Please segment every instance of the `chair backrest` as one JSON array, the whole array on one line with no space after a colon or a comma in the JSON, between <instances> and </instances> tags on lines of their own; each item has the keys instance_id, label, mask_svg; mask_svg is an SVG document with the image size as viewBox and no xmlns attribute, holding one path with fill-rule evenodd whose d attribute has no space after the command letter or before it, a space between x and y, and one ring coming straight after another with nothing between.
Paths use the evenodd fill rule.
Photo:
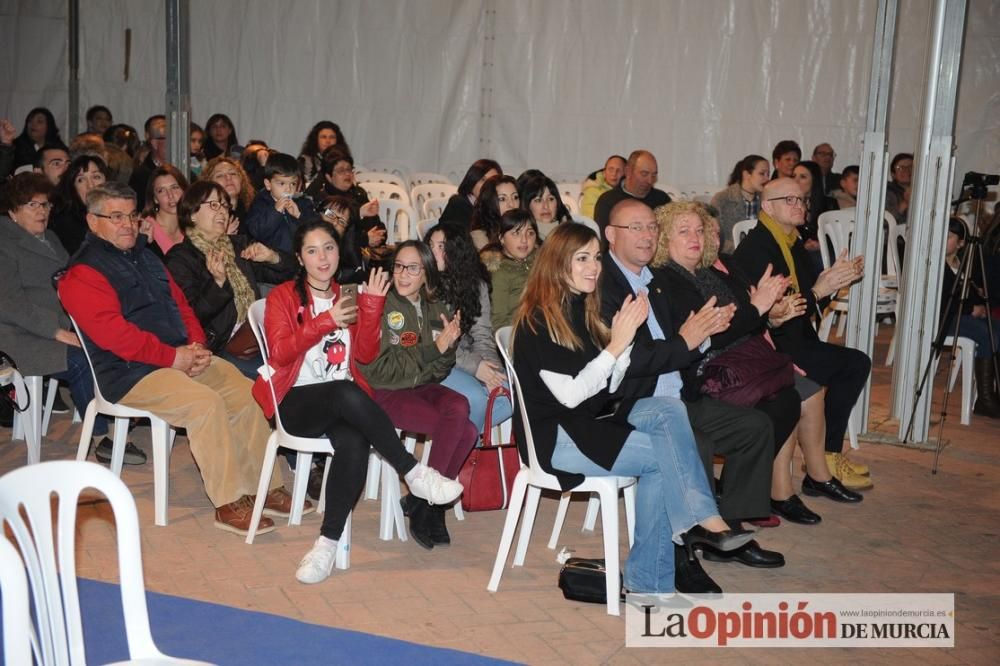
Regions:
<instances>
[{"instance_id":1,"label":"chair backrest","mask_svg":"<svg viewBox=\"0 0 1000 666\"><path fill-rule=\"evenodd\" d=\"M379 216L387 228L387 243L394 243L417 238L413 235L417 230L417 223L419 219L415 211L407 202L394 199L383 200L379 199Z\"/></svg>"},{"instance_id":2,"label":"chair backrest","mask_svg":"<svg viewBox=\"0 0 1000 666\"><path fill-rule=\"evenodd\" d=\"M369 181L367 182L359 182L359 186L367 192L372 197L381 201L392 200L396 200L401 201L409 205L410 201L409 195L403 186L394 183Z\"/></svg>"},{"instance_id":3,"label":"chair backrest","mask_svg":"<svg viewBox=\"0 0 1000 666\"><path fill-rule=\"evenodd\" d=\"M512 360L512 350L510 346L512 331L512 326L505 326L498 329L495 334L495 339L506 369L513 405L520 413L524 431L525 447L528 453L528 464L533 474L543 475L555 483L555 477L543 471L538 462L532 433L522 391L519 382Z\"/></svg>"},{"instance_id":4,"label":"chair backrest","mask_svg":"<svg viewBox=\"0 0 1000 666\"><path fill-rule=\"evenodd\" d=\"M593 230L597 233L600 239L601 236L599 225L592 219L574 212L572 216L573 223L574 222L585 225Z\"/></svg>"},{"instance_id":5,"label":"chair backrest","mask_svg":"<svg viewBox=\"0 0 1000 666\"><path fill-rule=\"evenodd\" d=\"M4 536L0 536L0 593L2 593L3 659L5 664L31 664L32 639L35 638L31 624L31 611L28 594L28 586L23 562L17 552Z\"/></svg>"},{"instance_id":6,"label":"chair backrest","mask_svg":"<svg viewBox=\"0 0 1000 666\"><path fill-rule=\"evenodd\" d=\"M453 181L446 175L440 173L430 172L415 172L410 175L409 183L411 189L420 185L431 184L445 184L454 185Z\"/></svg>"},{"instance_id":7,"label":"chair backrest","mask_svg":"<svg viewBox=\"0 0 1000 666\"><path fill-rule=\"evenodd\" d=\"M285 432L278 408L279 403L271 381L269 381L272 370L268 362L269 352L264 325L266 309L266 299L258 299L251 304L247 313L247 320L258 343L264 364L259 372L268 385L274 411L275 425L279 431Z\"/></svg>"},{"instance_id":8,"label":"chair backrest","mask_svg":"<svg viewBox=\"0 0 1000 666\"><path fill-rule=\"evenodd\" d=\"M905 244L907 237L908 226L897 224L893 215L885 210L884 217L887 233L887 246L886 250L888 254L887 267L887 274L899 276L903 275L903 256L901 252L900 239Z\"/></svg>"},{"instance_id":9,"label":"chair backrest","mask_svg":"<svg viewBox=\"0 0 1000 666\"><path fill-rule=\"evenodd\" d=\"M428 231L437 225L440 218L434 217L432 218L422 220L417 223L417 234L420 239L424 238Z\"/></svg>"},{"instance_id":10,"label":"chair backrest","mask_svg":"<svg viewBox=\"0 0 1000 666\"><path fill-rule=\"evenodd\" d=\"M426 199L423 203L422 212L424 218L440 218L450 199L450 195L449 197L435 197Z\"/></svg>"},{"instance_id":11,"label":"chair backrest","mask_svg":"<svg viewBox=\"0 0 1000 666\"><path fill-rule=\"evenodd\" d=\"M449 183L427 183L412 187L410 194L410 199L411 203L415 209L426 217L440 216L440 212L436 213L429 212L425 207L428 201L432 200L437 201L443 200L447 203L448 198L457 193L457 187Z\"/></svg>"},{"instance_id":12,"label":"chair backrest","mask_svg":"<svg viewBox=\"0 0 1000 666\"><path fill-rule=\"evenodd\" d=\"M734 248L739 246L739 245L749 232L757 225L757 219L747 219L735 223L732 230Z\"/></svg>"},{"instance_id":13,"label":"chair backrest","mask_svg":"<svg viewBox=\"0 0 1000 666\"><path fill-rule=\"evenodd\" d=\"M80 342L85 355L94 385L94 393L99 402L107 402L103 397L98 383L89 352L88 347L83 334L75 320L72 316L67 315ZM81 407L86 410L86 405Z\"/></svg>"},{"instance_id":14,"label":"chair backrest","mask_svg":"<svg viewBox=\"0 0 1000 666\"><path fill-rule=\"evenodd\" d=\"M556 184L558 190L563 202L573 214L579 213L579 203L582 192L581 184L578 180L577 182L560 182Z\"/></svg>"},{"instance_id":15,"label":"chair backrest","mask_svg":"<svg viewBox=\"0 0 1000 666\"><path fill-rule=\"evenodd\" d=\"M366 183L380 183L396 185L405 191L407 187L406 182L402 177L396 174L383 171L369 170L362 171L358 170L355 175L355 181L362 186Z\"/></svg>"},{"instance_id":16,"label":"chair backrest","mask_svg":"<svg viewBox=\"0 0 1000 666\"><path fill-rule=\"evenodd\" d=\"M381 159L368 162L365 171L376 172L393 175L402 181L400 184L405 188L410 178L411 171L408 165L401 161L389 159ZM357 170L362 170L359 166Z\"/></svg>"},{"instance_id":17,"label":"chair backrest","mask_svg":"<svg viewBox=\"0 0 1000 666\"><path fill-rule=\"evenodd\" d=\"M818 240L820 247L821 256L824 268L829 267L845 247L850 255L855 224L854 220L856 208L849 208L844 210L828 211L820 215L818 222Z\"/></svg>"},{"instance_id":18,"label":"chair backrest","mask_svg":"<svg viewBox=\"0 0 1000 666\"><path fill-rule=\"evenodd\" d=\"M26 566L34 606L40 664L85 664L85 651L76 574L76 521L79 496L84 489L95 488L106 497L113 512L116 529L121 598L130 657L134 659L160 657L150 632L143 576L138 518L133 497L123 482L107 469L94 463L73 461L52 461L15 469L0 478L0 521L7 522Z\"/></svg>"},{"instance_id":19,"label":"chair backrest","mask_svg":"<svg viewBox=\"0 0 1000 666\"><path fill-rule=\"evenodd\" d=\"M691 201L700 201L704 203L710 202L712 196L717 192L723 188L717 185L701 184L687 184L676 187L683 199Z\"/></svg>"},{"instance_id":20,"label":"chair backrest","mask_svg":"<svg viewBox=\"0 0 1000 666\"><path fill-rule=\"evenodd\" d=\"M659 183L654 186L669 195L672 201L684 200L685 197L679 188L665 183Z\"/></svg>"}]
</instances>

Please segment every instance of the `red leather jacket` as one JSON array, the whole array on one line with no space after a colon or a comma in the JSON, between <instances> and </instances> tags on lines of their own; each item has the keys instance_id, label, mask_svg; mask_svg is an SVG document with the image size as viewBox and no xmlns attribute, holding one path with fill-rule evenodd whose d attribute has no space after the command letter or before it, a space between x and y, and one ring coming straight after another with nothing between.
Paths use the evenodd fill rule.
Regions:
<instances>
[{"instance_id":1,"label":"red leather jacket","mask_svg":"<svg viewBox=\"0 0 1000 666\"><path fill-rule=\"evenodd\" d=\"M335 325L328 311L314 318L311 307L302 307L293 280L277 286L268 294L264 325L268 348L268 364L273 370L272 379L276 397L280 403L295 383L307 350L316 345ZM385 297L358 292L358 320L348 328L351 336L350 355L350 369L355 382L371 396L372 390L356 367L358 363L370 363L378 356L380 348L380 326ZM274 415L274 407L266 381L258 376L251 392L268 418ZM334 283L332 287L335 295L339 297L341 287ZM297 322L301 312L302 323Z\"/></svg>"}]
</instances>

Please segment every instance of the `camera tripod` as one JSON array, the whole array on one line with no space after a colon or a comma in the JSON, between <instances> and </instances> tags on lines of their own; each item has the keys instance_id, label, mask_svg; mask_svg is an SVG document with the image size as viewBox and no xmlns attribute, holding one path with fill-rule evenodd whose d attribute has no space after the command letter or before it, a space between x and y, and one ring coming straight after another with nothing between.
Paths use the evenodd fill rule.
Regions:
<instances>
[{"instance_id":1,"label":"camera tripod","mask_svg":"<svg viewBox=\"0 0 1000 666\"><path fill-rule=\"evenodd\" d=\"M956 278L946 302L945 313L931 347L932 355L928 361L917 389L903 441L908 441L912 433L917 407L931 373L946 346L944 340L951 336L950 353L952 360L956 356L962 312L969 299L974 267L977 261L987 307L986 319L991 349L990 361L994 366L994 377L998 377L997 358L992 318L989 311L990 301L986 279L982 238L977 233L969 233L966 240ZM942 438L949 400L952 390L946 382L940 415L932 474L936 474L942 447ZM978 231L983 201L986 195L985 186L980 189L974 186L970 196L955 202L960 203L969 199L977 201L973 230ZM980 387L981 392L987 387ZM946 266L943 270L951 270ZM966 372L972 371L966 367Z\"/></svg>"}]
</instances>

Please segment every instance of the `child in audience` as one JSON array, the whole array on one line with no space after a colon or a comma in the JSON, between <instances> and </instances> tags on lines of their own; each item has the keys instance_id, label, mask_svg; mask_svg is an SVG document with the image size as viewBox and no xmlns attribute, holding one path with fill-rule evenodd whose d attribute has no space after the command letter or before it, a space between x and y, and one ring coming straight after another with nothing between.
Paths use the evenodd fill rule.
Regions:
<instances>
[{"instance_id":1,"label":"child in audience","mask_svg":"<svg viewBox=\"0 0 1000 666\"><path fill-rule=\"evenodd\" d=\"M246 220L246 231L254 239L269 247L289 252L292 248L292 238L295 228L300 224L318 217L310 199L301 194L298 162L290 154L274 153L269 156L265 166L264 181L264 188L255 198Z\"/></svg>"},{"instance_id":2,"label":"child in audience","mask_svg":"<svg viewBox=\"0 0 1000 666\"><path fill-rule=\"evenodd\" d=\"M521 209L515 209L504 213L500 220L498 241L484 248L480 255L491 276L492 285L491 298L491 320L494 331L504 326L510 325L536 256L538 241L537 225L529 212Z\"/></svg>"}]
</instances>

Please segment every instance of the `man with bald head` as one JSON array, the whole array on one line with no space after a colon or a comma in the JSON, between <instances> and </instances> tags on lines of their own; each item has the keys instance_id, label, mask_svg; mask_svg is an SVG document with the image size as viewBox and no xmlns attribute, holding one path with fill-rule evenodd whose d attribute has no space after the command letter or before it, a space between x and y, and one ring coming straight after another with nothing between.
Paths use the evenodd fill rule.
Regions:
<instances>
[{"instance_id":1,"label":"man with bald head","mask_svg":"<svg viewBox=\"0 0 1000 666\"><path fill-rule=\"evenodd\" d=\"M626 199L637 199L652 209L669 203L671 199L666 193L654 187L658 178L658 167L656 159L650 151L640 149L632 152L626 162L624 175L617 186L601 195L595 206L594 218L600 228L602 237L609 221L611 211L617 203Z\"/></svg>"},{"instance_id":2,"label":"man with bald head","mask_svg":"<svg viewBox=\"0 0 1000 666\"><path fill-rule=\"evenodd\" d=\"M646 291L650 305L646 323L636 331L629 373L620 388L624 398L666 397L681 400L682 381L679 371L700 360L711 345L711 336L728 329L736 306L715 307L714 299L688 318L675 335L668 302L670 295L648 266L656 251L659 228L653 209L637 199L624 199L612 208L605 234L609 249L604 253L601 289L603 317L608 324L628 296ZM734 527L740 527L739 520L770 516L770 489L773 458L773 434L771 422L765 414L757 410L735 406L704 396L684 402L710 484L714 481L713 460L716 454L725 456L725 482L719 490L719 514ZM689 561L679 546L675 554L675 586L678 591L689 593L721 592L720 588L709 578L696 560ZM705 551L705 559L736 562L755 567L780 567L785 563L781 553L763 550L755 540L740 549L726 554Z\"/></svg>"},{"instance_id":3,"label":"man with bald head","mask_svg":"<svg viewBox=\"0 0 1000 666\"><path fill-rule=\"evenodd\" d=\"M792 277L792 288L806 300L806 314L788 321L770 332L777 349L790 355L807 376L827 389L825 400L827 462L832 474L851 490L871 488L867 466L849 461L842 453L849 416L871 370L871 359L860 351L822 342L817 335L814 323L839 290L861 278L864 269L863 257L848 258L845 250L833 265L817 275L798 230L804 224L806 202L796 181L788 177L770 181L764 188L758 223L736 249L733 258L752 284L759 280L770 263L774 273Z\"/></svg>"}]
</instances>

